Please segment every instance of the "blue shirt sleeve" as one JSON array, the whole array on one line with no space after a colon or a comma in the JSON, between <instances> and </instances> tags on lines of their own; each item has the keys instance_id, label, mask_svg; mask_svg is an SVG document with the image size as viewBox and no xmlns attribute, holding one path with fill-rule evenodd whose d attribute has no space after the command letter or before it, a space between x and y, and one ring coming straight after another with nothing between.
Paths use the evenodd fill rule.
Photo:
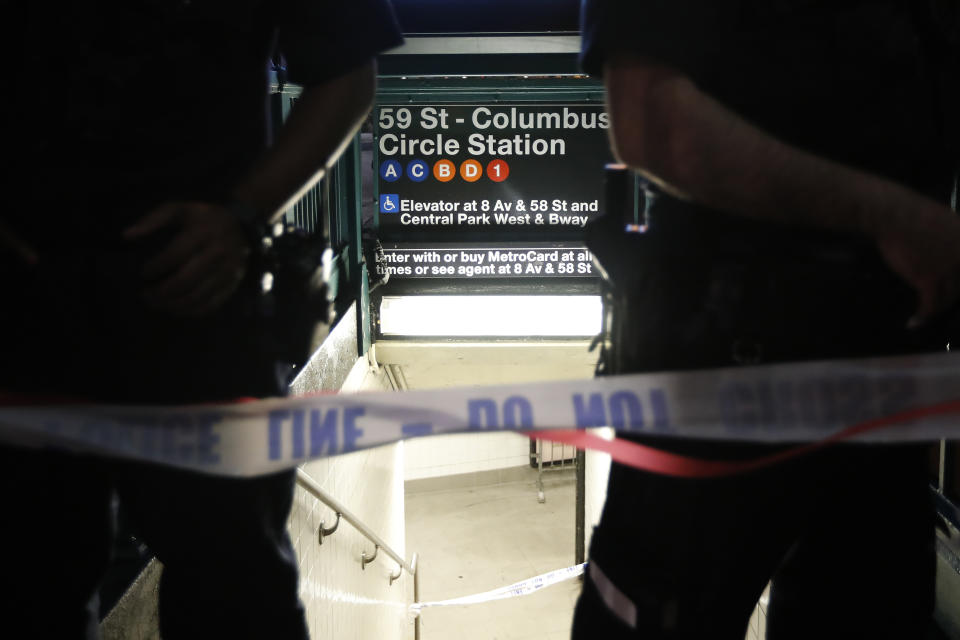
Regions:
<instances>
[{"instance_id":1,"label":"blue shirt sleeve","mask_svg":"<svg viewBox=\"0 0 960 640\"><path fill-rule=\"evenodd\" d=\"M342 74L364 63L383 51L403 44L403 39L389 0L286 0L280 12L278 30L278 46L287 63L288 78L293 82L305 86L319 83Z\"/></svg>"}]
</instances>

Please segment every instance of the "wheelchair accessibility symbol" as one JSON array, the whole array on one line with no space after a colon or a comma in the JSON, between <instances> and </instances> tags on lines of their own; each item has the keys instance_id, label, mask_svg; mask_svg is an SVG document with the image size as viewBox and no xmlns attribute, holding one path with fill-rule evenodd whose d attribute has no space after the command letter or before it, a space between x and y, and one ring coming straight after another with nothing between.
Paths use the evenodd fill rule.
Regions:
<instances>
[{"instance_id":1,"label":"wheelchair accessibility symbol","mask_svg":"<svg viewBox=\"0 0 960 640\"><path fill-rule=\"evenodd\" d=\"M399 209L399 198L398 194L380 194L380 204L379 209L380 213L396 213Z\"/></svg>"}]
</instances>

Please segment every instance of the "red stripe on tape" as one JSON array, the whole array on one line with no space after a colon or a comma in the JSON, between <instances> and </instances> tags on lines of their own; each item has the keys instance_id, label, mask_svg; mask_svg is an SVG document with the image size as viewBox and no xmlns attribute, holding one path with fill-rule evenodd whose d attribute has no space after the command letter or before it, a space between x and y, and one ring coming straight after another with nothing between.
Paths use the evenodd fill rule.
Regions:
<instances>
[{"instance_id":1,"label":"red stripe on tape","mask_svg":"<svg viewBox=\"0 0 960 640\"><path fill-rule=\"evenodd\" d=\"M580 430L546 430L525 433L530 437L608 453L614 461L633 468L663 475L686 478L703 478L728 476L765 468L837 443L867 432L904 424L927 417L960 414L960 401L953 401L923 408L906 411L857 424L821 440L801 445L772 454L750 460L722 461L705 460L671 453L652 447L619 438L608 440L595 434Z\"/></svg>"}]
</instances>

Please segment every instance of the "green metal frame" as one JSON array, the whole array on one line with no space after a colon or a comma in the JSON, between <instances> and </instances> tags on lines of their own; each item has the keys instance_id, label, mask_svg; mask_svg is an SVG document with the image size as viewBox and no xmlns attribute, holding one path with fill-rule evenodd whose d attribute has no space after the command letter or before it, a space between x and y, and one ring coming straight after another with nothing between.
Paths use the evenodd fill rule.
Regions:
<instances>
[{"instance_id":1,"label":"green metal frame","mask_svg":"<svg viewBox=\"0 0 960 640\"><path fill-rule=\"evenodd\" d=\"M382 104L388 96L391 102L406 101L413 103L431 103L435 102L458 103L536 102L541 101L602 102L604 97L603 85L597 78L581 75L572 75L551 77L517 75L488 77L467 75L447 77L380 77L376 101Z\"/></svg>"},{"instance_id":2,"label":"green metal frame","mask_svg":"<svg viewBox=\"0 0 960 640\"><path fill-rule=\"evenodd\" d=\"M378 60L378 67L382 77L393 76L477 76L568 75L576 75L580 73L577 55L572 53L491 53L483 54L461 53L459 54L415 55L383 55Z\"/></svg>"},{"instance_id":3,"label":"green metal frame","mask_svg":"<svg viewBox=\"0 0 960 640\"><path fill-rule=\"evenodd\" d=\"M371 329L369 307L369 281L362 251L362 233L361 148L358 134L337 162L328 178L330 186L330 206L326 209L329 213L331 245L335 250L338 278L343 282L340 291L351 291L351 297L338 295L336 299L338 318L356 300L357 306L358 357L369 351L371 340Z\"/></svg>"}]
</instances>

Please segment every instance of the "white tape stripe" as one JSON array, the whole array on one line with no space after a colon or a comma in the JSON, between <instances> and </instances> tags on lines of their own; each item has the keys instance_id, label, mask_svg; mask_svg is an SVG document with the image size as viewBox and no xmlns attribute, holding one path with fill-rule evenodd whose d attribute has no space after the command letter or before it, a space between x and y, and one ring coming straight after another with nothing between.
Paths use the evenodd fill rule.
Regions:
<instances>
[{"instance_id":1,"label":"white tape stripe","mask_svg":"<svg viewBox=\"0 0 960 640\"><path fill-rule=\"evenodd\" d=\"M736 368L615 376L577 381L403 392L383 392L268 399L249 403L179 407L125 406L0 407L0 440L28 446L48 446L159 463L220 475L251 476L292 468L306 461L423 435L469 431L559 429L613 426L617 431L657 436L780 443L818 441L856 423L960 399L960 360L955 353L871 359L810 362ZM930 441L960 438L957 415L934 415L856 436L862 442Z\"/></svg>"},{"instance_id":2,"label":"white tape stripe","mask_svg":"<svg viewBox=\"0 0 960 640\"><path fill-rule=\"evenodd\" d=\"M482 593L445 600L419 603L415 603L410 606L411 610L416 613L425 608L435 607L468 605L528 595L550 586L572 579L583 574L586 563L554 571L503 587Z\"/></svg>"}]
</instances>

